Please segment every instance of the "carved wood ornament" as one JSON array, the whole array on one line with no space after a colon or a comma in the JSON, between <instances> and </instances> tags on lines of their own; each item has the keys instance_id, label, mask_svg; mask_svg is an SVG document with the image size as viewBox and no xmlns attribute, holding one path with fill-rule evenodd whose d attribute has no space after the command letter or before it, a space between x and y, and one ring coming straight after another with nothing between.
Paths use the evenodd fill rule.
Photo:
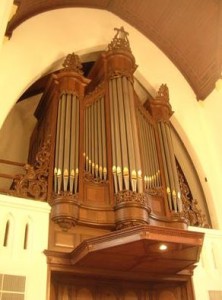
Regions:
<instances>
[{"instance_id":1,"label":"carved wood ornament","mask_svg":"<svg viewBox=\"0 0 222 300\"><path fill-rule=\"evenodd\" d=\"M51 138L50 140L50 136L40 149L36 156L36 160L34 165L26 164L24 168L26 173L23 175L18 175L14 178L11 191L10 190L10 195L26 198L31 198L42 201L47 201L48 185L49 168L50 160L50 144Z\"/></svg>"}]
</instances>

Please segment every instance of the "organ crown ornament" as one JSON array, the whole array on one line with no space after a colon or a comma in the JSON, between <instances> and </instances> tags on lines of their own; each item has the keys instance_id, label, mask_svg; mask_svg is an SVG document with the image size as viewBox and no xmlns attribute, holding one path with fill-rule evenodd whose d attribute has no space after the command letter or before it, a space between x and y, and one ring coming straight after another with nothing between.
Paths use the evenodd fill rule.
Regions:
<instances>
[{"instance_id":1,"label":"organ crown ornament","mask_svg":"<svg viewBox=\"0 0 222 300\"><path fill-rule=\"evenodd\" d=\"M79 56L73 53L67 55L65 60L63 64L64 69L67 71L73 71L78 73L83 74L82 67L82 65L80 61Z\"/></svg>"},{"instance_id":2,"label":"organ crown ornament","mask_svg":"<svg viewBox=\"0 0 222 300\"><path fill-rule=\"evenodd\" d=\"M126 50L130 52L131 52L130 46L128 38L129 33L124 30L124 27L120 27L118 30L118 28L114 28L114 29L116 32L116 33L113 39L109 45L108 46L108 50Z\"/></svg>"}]
</instances>

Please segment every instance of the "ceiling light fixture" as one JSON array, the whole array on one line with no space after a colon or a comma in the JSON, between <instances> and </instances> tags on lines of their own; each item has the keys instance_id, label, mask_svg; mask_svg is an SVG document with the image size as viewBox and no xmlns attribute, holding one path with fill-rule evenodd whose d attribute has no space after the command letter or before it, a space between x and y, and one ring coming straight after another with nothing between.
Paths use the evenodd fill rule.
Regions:
<instances>
[{"instance_id":1,"label":"ceiling light fixture","mask_svg":"<svg viewBox=\"0 0 222 300\"><path fill-rule=\"evenodd\" d=\"M167 245L163 244L162 244L159 246L159 250L164 251L168 249Z\"/></svg>"}]
</instances>

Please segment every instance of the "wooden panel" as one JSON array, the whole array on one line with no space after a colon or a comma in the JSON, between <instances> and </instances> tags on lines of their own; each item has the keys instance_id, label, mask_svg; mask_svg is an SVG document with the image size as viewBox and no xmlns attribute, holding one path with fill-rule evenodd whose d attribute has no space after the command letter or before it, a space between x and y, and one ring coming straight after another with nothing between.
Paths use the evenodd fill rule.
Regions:
<instances>
[{"instance_id":1,"label":"wooden panel","mask_svg":"<svg viewBox=\"0 0 222 300\"><path fill-rule=\"evenodd\" d=\"M53 287L58 291L56 299L51 297L52 300L70 300L74 299L79 300L89 300L93 299L108 300L136 300L140 299L147 300L193 300L193 292L189 290L188 284L179 282L169 283L167 287L166 284L159 282L138 283L134 282L110 280L96 280L96 278L86 278L74 277L67 274L53 274ZM185 289L186 293L183 292Z\"/></svg>"},{"instance_id":2,"label":"wooden panel","mask_svg":"<svg viewBox=\"0 0 222 300\"><path fill-rule=\"evenodd\" d=\"M163 197L159 196L155 196L149 195L149 205L151 209L151 211L155 214L160 216L164 216L165 214L165 210L164 201Z\"/></svg>"},{"instance_id":3,"label":"wooden panel","mask_svg":"<svg viewBox=\"0 0 222 300\"><path fill-rule=\"evenodd\" d=\"M109 202L109 198L108 185L102 184L97 184L85 183L84 186L84 202L85 202L91 206L95 207L100 206L107 206L107 205Z\"/></svg>"},{"instance_id":4,"label":"wooden panel","mask_svg":"<svg viewBox=\"0 0 222 300\"><path fill-rule=\"evenodd\" d=\"M52 250L56 250L64 252L69 252L74 248L76 248L79 244L85 240L98 236L100 236L110 231L99 229L97 229L88 227L78 226L72 228L71 227L69 231L65 231L61 229L58 225L51 221L50 223L49 238L49 249Z\"/></svg>"}]
</instances>

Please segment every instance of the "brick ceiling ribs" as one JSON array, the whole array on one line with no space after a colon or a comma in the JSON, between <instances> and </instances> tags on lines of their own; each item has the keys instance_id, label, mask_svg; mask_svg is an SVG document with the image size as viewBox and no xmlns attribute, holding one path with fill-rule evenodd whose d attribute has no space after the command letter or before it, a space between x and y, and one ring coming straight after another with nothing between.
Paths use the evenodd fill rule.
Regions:
<instances>
[{"instance_id":1,"label":"brick ceiling ribs","mask_svg":"<svg viewBox=\"0 0 222 300\"><path fill-rule=\"evenodd\" d=\"M14 1L18 6L18 10L9 23L6 32L7 36L11 36L16 27L26 20L40 13L54 9L69 7L83 7L103 9L111 12L118 16L130 24L142 33L166 54L182 73L194 91L198 100L204 100L211 93L215 86L215 83L221 75L222 67L222 0L127 0L16 0Z\"/></svg>"}]
</instances>

